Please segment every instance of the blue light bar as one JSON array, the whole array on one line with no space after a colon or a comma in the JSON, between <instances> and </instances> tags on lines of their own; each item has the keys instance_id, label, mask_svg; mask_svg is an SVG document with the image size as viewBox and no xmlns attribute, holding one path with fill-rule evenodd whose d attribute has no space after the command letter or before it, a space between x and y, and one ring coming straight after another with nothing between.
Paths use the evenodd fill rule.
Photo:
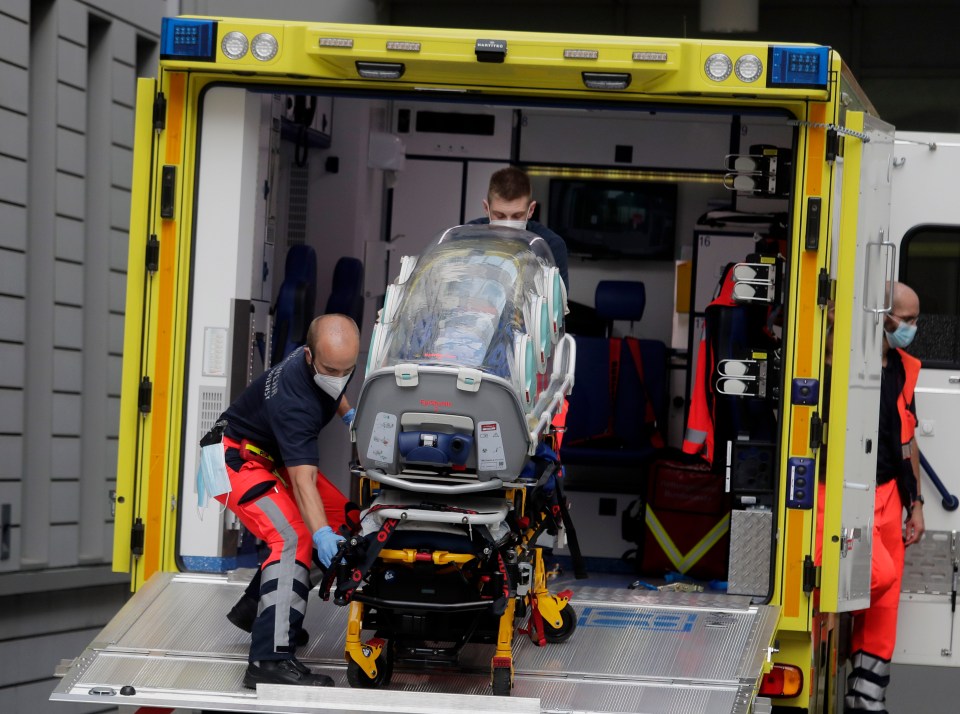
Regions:
<instances>
[{"instance_id":1,"label":"blue light bar","mask_svg":"<svg viewBox=\"0 0 960 714\"><path fill-rule=\"evenodd\" d=\"M829 55L830 47L806 47L772 46L769 50L767 83L767 87L826 89L828 83Z\"/></svg>"},{"instance_id":2,"label":"blue light bar","mask_svg":"<svg viewBox=\"0 0 960 714\"><path fill-rule=\"evenodd\" d=\"M161 27L160 59L175 59L199 61L214 61L216 52L217 22L210 20L200 20L163 17Z\"/></svg>"}]
</instances>

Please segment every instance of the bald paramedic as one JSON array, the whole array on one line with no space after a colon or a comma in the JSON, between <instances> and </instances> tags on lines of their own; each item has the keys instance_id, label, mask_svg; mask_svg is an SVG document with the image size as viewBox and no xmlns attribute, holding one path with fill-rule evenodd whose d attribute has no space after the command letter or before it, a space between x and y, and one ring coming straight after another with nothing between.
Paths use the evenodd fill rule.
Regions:
<instances>
[{"instance_id":1,"label":"bald paramedic","mask_svg":"<svg viewBox=\"0 0 960 714\"><path fill-rule=\"evenodd\" d=\"M324 493L342 502L342 496L318 474L319 457L318 434L337 412L345 389L355 370L359 347L359 331L354 321L345 315L329 314L314 319L308 329L306 343L252 382L220 417L218 424L230 490L215 497L234 513L252 534L266 543L269 552L259 571L259 594L246 593L227 617L238 626L252 630L249 662L243 682L245 687L255 688L258 683L331 686L332 678L310 671L296 657L311 584L310 569L314 547L320 564L328 566L342 538L330 527ZM204 449L219 436L209 433L201 443Z\"/></svg>"}]
</instances>

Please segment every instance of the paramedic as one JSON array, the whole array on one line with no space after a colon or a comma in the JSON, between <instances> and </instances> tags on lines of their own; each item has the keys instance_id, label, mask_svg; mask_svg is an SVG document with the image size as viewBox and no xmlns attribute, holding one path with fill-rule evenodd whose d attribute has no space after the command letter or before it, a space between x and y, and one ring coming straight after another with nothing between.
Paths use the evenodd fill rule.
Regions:
<instances>
[{"instance_id":1,"label":"paramedic","mask_svg":"<svg viewBox=\"0 0 960 714\"><path fill-rule=\"evenodd\" d=\"M523 170L515 167L506 167L495 172L490 179L487 198L482 202L486 217L470 221L475 224L483 224L500 225L527 230L543 238L549 247L565 287L569 290L568 273L568 256L565 242L561 237L539 222L531 219L537 204L532 198L532 190L529 178Z\"/></svg>"},{"instance_id":2,"label":"paramedic","mask_svg":"<svg viewBox=\"0 0 960 714\"><path fill-rule=\"evenodd\" d=\"M852 671L848 677L845 712L884 712L885 690L890 678L890 662L894 650L905 548L919 541L924 531L923 505L919 477L919 452L913 432L917 423L914 396L921 361L903 351L914 339L920 306L917 294L904 283L893 283L892 311L884 317L884 329L879 420L871 585L871 603L868 609L855 613L851 650ZM903 526L901 519L904 508L907 514Z\"/></svg>"},{"instance_id":3,"label":"paramedic","mask_svg":"<svg viewBox=\"0 0 960 714\"><path fill-rule=\"evenodd\" d=\"M321 565L328 566L341 539L329 525L318 483L318 433L336 413L347 384L354 371L359 349L359 331L353 320L345 315L329 314L314 319L309 326L306 344L292 352L281 362L252 382L219 418L225 425L223 444L231 491L218 497L270 551L261 567L258 611L252 626L249 664L242 684L251 689L258 683L267 683L332 686L332 678L311 672L294 657L311 585L309 573L314 546Z\"/></svg>"}]
</instances>

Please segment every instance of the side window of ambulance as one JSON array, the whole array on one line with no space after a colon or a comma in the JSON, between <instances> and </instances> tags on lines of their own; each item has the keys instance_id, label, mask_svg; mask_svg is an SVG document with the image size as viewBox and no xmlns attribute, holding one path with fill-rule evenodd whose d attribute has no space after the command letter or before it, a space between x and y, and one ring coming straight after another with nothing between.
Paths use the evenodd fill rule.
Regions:
<instances>
[{"instance_id":1,"label":"side window of ambulance","mask_svg":"<svg viewBox=\"0 0 960 714\"><path fill-rule=\"evenodd\" d=\"M918 322L917 336L908 351L919 358L927 368L960 369L960 226L917 226L910 230L902 239L899 279L912 287L919 295L921 316Z\"/></svg>"}]
</instances>

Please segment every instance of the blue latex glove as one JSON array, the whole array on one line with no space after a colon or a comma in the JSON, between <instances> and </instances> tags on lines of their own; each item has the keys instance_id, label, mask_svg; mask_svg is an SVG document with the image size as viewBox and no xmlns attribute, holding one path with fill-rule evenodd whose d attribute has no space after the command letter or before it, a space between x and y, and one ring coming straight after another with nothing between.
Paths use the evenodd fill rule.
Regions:
<instances>
[{"instance_id":1,"label":"blue latex glove","mask_svg":"<svg viewBox=\"0 0 960 714\"><path fill-rule=\"evenodd\" d=\"M318 558L324 567L329 567L332 559L336 554L340 542L345 540L334 532L329 525L320 528L313 534L312 539L315 547L318 553Z\"/></svg>"},{"instance_id":2,"label":"blue latex glove","mask_svg":"<svg viewBox=\"0 0 960 714\"><path fill-rule=\"evenodd\" d=\"M356 413L355 408L350 408L341 418L344 423L348 426L350 426L355 417Z\"/></svg>"}]
</instances>

